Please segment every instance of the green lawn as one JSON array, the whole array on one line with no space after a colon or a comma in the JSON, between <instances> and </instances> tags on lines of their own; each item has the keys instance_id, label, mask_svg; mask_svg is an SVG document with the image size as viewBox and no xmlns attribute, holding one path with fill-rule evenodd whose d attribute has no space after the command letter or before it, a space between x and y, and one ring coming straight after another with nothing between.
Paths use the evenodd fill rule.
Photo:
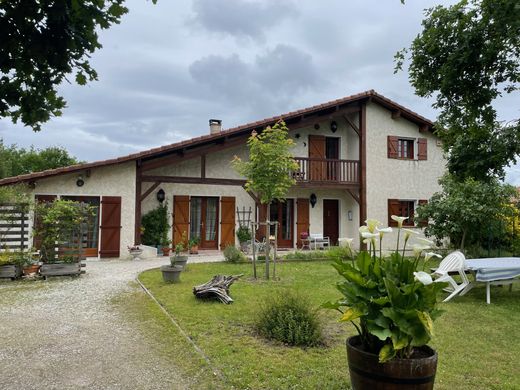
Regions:
<instances>
[{"instance_id":1,"label":"green lawn","mask_svg":"<svg viewBox=\"0 0 520 390\"><path fill-rule=\"evenodd\" d=\"M337 322L338 314L329 310L320 310L325 332L325 346L306 349L289 347L261 339L255 334L252 324L261 303L280 290L294 289L309 297L316 307L325 301L339 297L334 285L339 278L329 262L290 262L277 267L279 281L256 281L251 278L251 265L218 263L189 265L189 269L181 275L182 283L173 285L164 284L159 270L151 270L140 275L140 279L153 293L186 332L225 376L226 380L202 378L198 388L218 387L246 389L281 389L348 388L349 382L344 339L355 332L351 325ZM467 295L440 306L447 311L435 324L436 336L431 344L439 352L439 363L436 381L436 389L520 389L520 288L510 293L506 287L492 289L492 305L485 305L485 288L476 288ZM209 371L201 360L180 337L169 322L164 320L164 315L145 300L129 302L142 320L154 323L151 333L160 338L165 348L169 348L174 361L189 374ZM235 302L231 305L196 300L191 291L192 286L203 283L218 273L223 274L246 274L230 288Z\"/></svg>"}]
</instances>

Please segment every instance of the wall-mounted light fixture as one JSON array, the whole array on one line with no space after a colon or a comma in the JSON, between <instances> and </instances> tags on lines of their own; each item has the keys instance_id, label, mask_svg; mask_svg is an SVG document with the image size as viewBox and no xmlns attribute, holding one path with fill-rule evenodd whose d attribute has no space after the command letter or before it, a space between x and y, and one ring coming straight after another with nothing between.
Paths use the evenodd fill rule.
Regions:
<instances>
[{"instance_id":1,"label":"wall-mounted light fixture","mask_svg":"<svg viewBox=\"0 0 520 390\"><path fill-rule=\"evenodd\" d=\"M319 130L320 128L320 126L317 122L315 125L314 123L314 128L315 130Z\"/></svg>"},{"instance_id":2,"label":"wall-mounted light fixture","mask_svg":"<svg viewBox=\"0 0 520 390\"><path fill-rule=\"evenodd\" d=\"M157 192L156 196L157 200L161 203L165 200L165 191L162 189L161 189Z\"/></svg>"},{"instance_id":3,"label":"wall-mounted light fixture","mask_svg":"<svg viewBox=\"0 0 520 390\"><path fill-rule=\"evenodd\" d=\"M313 208L314 208L317 202L317 197L315 193L312 193L310 196L309 200L312 207Z\"/></svg>"},{"instance_id":4,"label":"wall-mounted light fixture","mask_svg":"<svg viewBox=\"0 0 520 390\"><path fill-rule=\"evenodd\" d=\"M82 187L85 183L83 178L84 177L80 175L77 179L76 181L76 185L79 187Z\"/></svg>"},{"instance_id":5,"label":"wall-mounted light fixture","mask_svg":"<svg viewBox=\"0 0 520 390\"><path fill-rule=\"evenodd\" d=\"M352 210L348 210L347 215L349 221L352 221L353 219L353 215Z\"/></svg>"},{"instance_id":6,"label":"wall-mounted light fixture","mask_svg":"<svg viewBox=\"0 0 520 390\"><path fill-rule=\"evenodd\" d=\"M334 133L337 131L338 127L338 126L336 121L332 121L330 124L330 128L333 134Z\"/></svg>"},{"instance_id":7,"label":"wall-mounted light fixture","mask_svg":"<svg viewBox=\"0 0 520 390\"><path fill-rule=\"evenodd\" d=\"M296 139L299 139L300 137L300 133L296 133L295 136Z\"/></svg>"}]
</instances>

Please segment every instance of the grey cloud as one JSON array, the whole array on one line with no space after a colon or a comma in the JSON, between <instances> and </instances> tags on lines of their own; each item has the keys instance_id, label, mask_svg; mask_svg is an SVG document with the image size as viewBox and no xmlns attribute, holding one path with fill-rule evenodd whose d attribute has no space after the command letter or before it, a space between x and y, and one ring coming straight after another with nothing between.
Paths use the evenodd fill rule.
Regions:
<instances>
[{"instance_id":1,"label":"grey cloud","mask_svg":"<svg viewBox=\"0 0 520 390\"><path fill-rule=\"evenodd\" d=\"M237 106L251 109L258 114L265 113L280 113L301 93L314 89L318 89L325 83L315 66L311 56L294 47L287 45L278 45L274 49L257 56L254 62L248 63L244 61L236 54L227 57L214 55L205 57L194 62L190 67L190 72L193 78L212 96L223 96L231 103Z\"/></svg>"},{"instance_id":2,"label":"grey cloud","mask_svg":"<svg viewBox=\"0 0 520 390\"><path fill-rule=\"evenodd\" d=\"M193 10L195 14L193 21L207 30L211 32L221 33L239 38L247 37L257 41L265 41L265 31L286 18L295 16L298 12L295 4L291 1L278 1L274 0L254 1L235 0L215 1L195 0L193 3Z\"/></svg>"}]
</instances>

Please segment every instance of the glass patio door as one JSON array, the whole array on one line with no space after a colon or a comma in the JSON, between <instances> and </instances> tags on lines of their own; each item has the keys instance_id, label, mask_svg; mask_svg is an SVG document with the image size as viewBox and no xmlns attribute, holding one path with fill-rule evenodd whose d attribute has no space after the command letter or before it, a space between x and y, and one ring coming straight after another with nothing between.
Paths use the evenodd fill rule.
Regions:
<instances>
[{"instance_id":1,"label":"glass patio door","mask_svg":"<svg viewBox=\"0 0 520 390\"><path fill-rule=\"evenodd\" d=\"M200 239L199 248L204 249L218 249L218 197L192 197L190 203L190 238L198 237Z\"/></svg>"},{"instance_id":2,"label":"glass patio door","mask_svg":"<svg viewBox=\"0 0 520 390\"><path fill-rule=\"evenodd\" d=\"M293 237L294 205L294 199L288 199L284 202L280 202L276 201L270 204L270 221L279 221L278 230L278 235L277 239L279 247L289 248L293 247ZM274 235L275 227L271 225L271 231L270 235Z\"/></svg>"},{"instance_id":3,"label":"glass patio door","mask_svg":"<svg viewBox=\"0 0 520 390\"><path fill-rule=\"evenodd\" d=\"M61 199L85 203L92 207L93 213L90 217L88 222L82 226L83 237L82 238L82 246L84 249L84 255L87 257L98 257L99 228L100 199L99 197L82 196L61 196Z\"/></svg>"}]
</instances>

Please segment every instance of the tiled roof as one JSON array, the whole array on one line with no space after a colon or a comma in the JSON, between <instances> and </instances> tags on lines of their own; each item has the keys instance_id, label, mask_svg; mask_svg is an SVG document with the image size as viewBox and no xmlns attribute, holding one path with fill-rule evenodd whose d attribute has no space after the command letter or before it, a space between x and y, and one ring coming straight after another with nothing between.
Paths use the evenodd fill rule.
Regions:
<instances>
[{"instance_id":1,"label":"tiled roof","mask_svg":"<svg viewBox=\"0 0 520 390\"><path fill-rule=\"evenodd\" d=\"M22 182L26 182L35 181L39 179L58 175L70 173L111 165L119 164L135 160L148 158L170 152L190 146L191 147L206 143L235 134L242 133L261 127L265 127L281 119L286 120L310 114L345 104L368 99L394 111L400 111L402 116L414 122L427 127L432 130L433 122L409 109L379 94L373 90L369 90L361 93L338 99L321 104L253 122L236 127L224 130L217 134L209 134L193 138L179 142L116 158L58 168L6 178L0 180L0 186Z\"/></svg>"}]
</instances>

